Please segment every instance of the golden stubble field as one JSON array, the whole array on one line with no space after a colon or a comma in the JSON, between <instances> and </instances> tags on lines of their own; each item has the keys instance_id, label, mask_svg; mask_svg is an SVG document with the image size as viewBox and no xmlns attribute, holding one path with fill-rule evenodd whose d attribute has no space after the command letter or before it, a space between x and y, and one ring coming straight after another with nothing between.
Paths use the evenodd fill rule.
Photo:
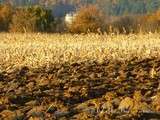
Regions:
<instances>
[{"instance_id":1,"label":"golden stubble field","mask_svg":"<svg viewBox=\"0 0 160 120\"><path fill-rule=\"evenodd\" d=\"M145 58L153 56L155 57L160 55L160 34L132 35L99 35L95 34L81 35L73 35L67 34L63 35L59 34L13 34L1 33L0 36L1 40L0 41L0 69L8 69L16 67L24 66L35 67L39 67L44 65L48 66L51 64L68 62L78 62L91 60L92 61L97 61L101 62L106 59L128 60L134 56L141 58Z\"/></svg>"},{"instance_id":2,"label":"golden stubble field","mask_svg":"<svg viewBox=\"0 0 160 120\"><path fill-rule=\"evenodd\" d=\"M53 119L62 120L89 120L124 120L151 119L153 118L160 119L160 48L160 34L140 34L136 35L132 34L128 35L107 35L89 34L85 35L57 34L17 34L1 33L0 36L1 40L0 41L0 119L13 120L55 120Z\"/></svg>"}]
</instances>

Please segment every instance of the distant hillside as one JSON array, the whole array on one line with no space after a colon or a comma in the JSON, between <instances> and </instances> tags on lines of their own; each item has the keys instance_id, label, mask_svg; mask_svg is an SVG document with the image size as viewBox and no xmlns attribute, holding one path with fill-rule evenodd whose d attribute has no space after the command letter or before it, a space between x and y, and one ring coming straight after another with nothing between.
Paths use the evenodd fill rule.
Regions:
<instances>
[{"instance_id":1,"label":"distant hillside","mask_svg":"<svg viewBox=\"0 0 160 120\"><path fill-rule=\"evenodd\" d=\"M102 8L105 13L109 15L119 15L136 14L144 14L153 12L159 9L160 9L160 0L0 0L1 3L8 2L16 6L20 6L38 4L43 5L43 6L52 8L54 12L55 16L62 16L66 13L72 11L73 11L80 6L86 5L89 4L96 4L101 8Z\"/></svg>"}]
</instances>

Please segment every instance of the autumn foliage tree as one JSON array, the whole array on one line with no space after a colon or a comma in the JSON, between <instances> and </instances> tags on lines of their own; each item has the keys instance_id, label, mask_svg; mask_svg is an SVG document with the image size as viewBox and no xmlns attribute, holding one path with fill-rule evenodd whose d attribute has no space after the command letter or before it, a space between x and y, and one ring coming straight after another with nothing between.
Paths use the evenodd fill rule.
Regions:
<instances>
[{"instance_id":1,"label":"autumn foliage tree","mask_svg":"<svg viewBox=\"0 0 160 120\"><path fill-rule=\"evenodd\" d=\"M17 9L14 15L13 14L12 22L10 26L10 31L13 32L45 32L49 31L50 28L54 20L50 10L48 10L39 6L31 6L33 7L29 7L17 8Z\"/></svg>"},{"instance_id":2,"label":"autumn foliage tree","mask_svg":"<svg viewBox=\"0 0 160 120\"><path fill-rule=\"evenodd\" d=\"M8 31L9 25L11 22L13 13L13 9L11 5L7 4L3 4L5 5L0 5L0 29L1 33L3 31Z\"/></svg>"},{"instance_id":3,"label":"autumn foliage tree","mask_svg":"<svg viewBox=\"0 0 160 120\"><path fill-rule=\"evenodd\" d=\"M105 17L102 11L95 5L90 5L86 7L82 7L76 14L75 18L74 18L72 23L69 27L69 30L74 33L80 33L95 32L101 31L101 33L104 29L105 19L104 19Z\"/></svg>"},{"instance_id":4,"label":"autumn foliage tree","mask_svg":"<svg viewBox=\"0 0 160 120\"><path fill-rule=\"evenodd\" d=\"M35 16L34 16L28 11L26 10L28 9L20 8L19 9L18 8L13 16L12 22L10 26L10 32L31 32L36 31L36 27L35 24L36 20Z\"/></svg>"}]
</instances>

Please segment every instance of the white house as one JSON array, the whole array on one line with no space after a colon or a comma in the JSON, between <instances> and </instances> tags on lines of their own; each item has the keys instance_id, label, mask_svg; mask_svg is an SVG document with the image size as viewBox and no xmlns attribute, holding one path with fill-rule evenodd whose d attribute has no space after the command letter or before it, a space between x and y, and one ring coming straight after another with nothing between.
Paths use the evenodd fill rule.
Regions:
<instances>
[{"instance_id":1,"label":"white house","mask_svg":"<svg viewBox=\"0 0 160 120\"><path fill-rule=\"evenodd\" d=\"M65 16L65 22L67 25L71 25L76 16L76 13L72 13L74 12L70 13L67 13Z\"/></svg>"}]
</instances>

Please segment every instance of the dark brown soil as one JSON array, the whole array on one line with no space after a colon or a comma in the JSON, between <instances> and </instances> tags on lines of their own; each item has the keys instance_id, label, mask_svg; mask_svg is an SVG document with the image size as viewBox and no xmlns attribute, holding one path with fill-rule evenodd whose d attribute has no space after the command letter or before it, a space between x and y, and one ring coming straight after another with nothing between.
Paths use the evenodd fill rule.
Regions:
<instances>
[{"instance_id":1,"label":"dark brown soil","mask_svg":"<svg viewBox=\"0 0 160 120\"><path fill-rule=\"evenodd\" d=\"M139 119L139 120L155 118L159 120L160 118L159 114L160 110L160 58L151 58L140 60L135 58L128 61L105 60L103 63L92 62L72 63L66 63L59 65L53 65L49 68L45 68L33 69L27 67L19 68L16 70L9 71L5 71L0 73L0 118L6 120L41 120L64 119L73 120L73 119L80 120L98 120L102 119L111 120L124 120Z\"/></svg>"}]
</instances>

